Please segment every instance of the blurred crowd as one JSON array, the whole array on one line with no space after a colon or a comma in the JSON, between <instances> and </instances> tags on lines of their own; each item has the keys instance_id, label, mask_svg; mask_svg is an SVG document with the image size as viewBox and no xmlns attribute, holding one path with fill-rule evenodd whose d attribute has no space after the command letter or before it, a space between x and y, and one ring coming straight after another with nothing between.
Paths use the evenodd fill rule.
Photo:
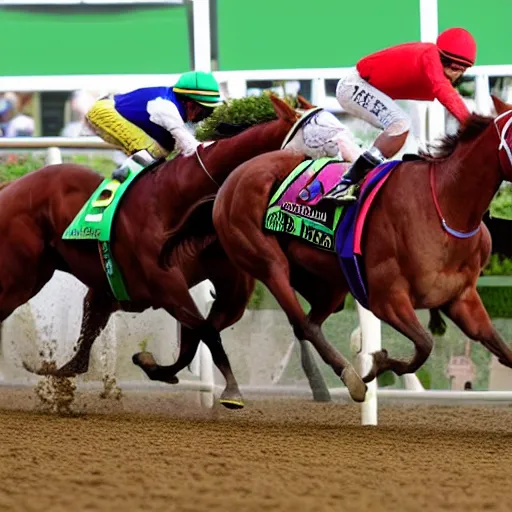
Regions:
<instances>
[{"instance_id":1,"label":"blurred crowd","mask_svg":"<svg viewBox=\"0 0 512 512\"><path fill-rule=\"evenodd\" d=\"M0 133L2 137L9 137L34 136L35 124L33 117L24 113L24 108L29 98L25 95L17 94L13 92L5 92L0 98Z\"/></svg>"},{"instance_id":2,"label":"blurred crowd","mask_svg":"<svg viewBox=\"0 0 512 512\"><path fill-rule=\"evenodd\" d=\"M36 118L36 107L33 93L6 92L0 94L0 137L31 137L37 135ZM93 135L84 123L86 113L100 93L82 90L72 91L64 106L64 121L59 135L67 137Z\"/></svg>"}]
</instances>

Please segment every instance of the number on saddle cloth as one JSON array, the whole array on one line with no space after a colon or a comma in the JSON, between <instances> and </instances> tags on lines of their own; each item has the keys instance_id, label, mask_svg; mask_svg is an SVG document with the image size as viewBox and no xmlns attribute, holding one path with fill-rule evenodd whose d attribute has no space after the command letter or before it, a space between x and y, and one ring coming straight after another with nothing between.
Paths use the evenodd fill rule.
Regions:
<instances>
[{"instance_id":1,"label":"number on saddle cloth","mask_svg":"<svg viewBox=\"0 0 512 512\"><path fill-rule=\"evenodd\" d=\"M111 204L114 198L116 192L120 185L119 181L113 179L113 180L106 184L98 198L92 202L92 207L105 208Z\"/></svg>"}]
</instances>

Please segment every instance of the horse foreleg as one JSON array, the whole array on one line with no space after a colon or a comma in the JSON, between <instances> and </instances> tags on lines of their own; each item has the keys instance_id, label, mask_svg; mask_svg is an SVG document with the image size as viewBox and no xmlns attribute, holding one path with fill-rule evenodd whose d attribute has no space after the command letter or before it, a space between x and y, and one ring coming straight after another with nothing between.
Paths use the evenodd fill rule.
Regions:
<instances>
[{"instance_id":1,"label":"horse foreleg","mask_svg":"<svg viewBox=\"0 0 512 512\"><path fill-rule=\"evenodd\" d=\"M369 374L363 378L364 382L369 382L384 372L390 370L399 376L408 373L414 373L421 367L428 358L432 350L434 342L433 338L423 327L419 321L409 298L405 291L399 291L382 294L383 300L376 303L375 301L370 303L371 311L381 320L386 322L413 342L415 346L415 353L410 360L405 360L390 358L386 350L382 350L373 354L373 366Z\"/></svg>"},{"instance_id":2,"label":"horse foreleg","mask_svg":"<svg viewBox=\"0 0 512 512\"><path fill-rule=\"evenodd\" d=\"M106 325L112 313L116 308L116 303L109 295L103 292L96 292L90 288L83 301L83 313L81 329L76 348L76 352L72 359L59 369L55 369L47 368L38 372L43 375L50 375L58 377L72 377L78 374L83 374L88 371L90 358L90 353L94 342Z\"/></svg>"},{"instance_id":3,"label":"horse foreleg","mask_svg":"<svg viewBox=\"0 0 512 512\"><path fill-rule=\"evenodd\" d=\"M313 319L305 313L290 282L290 268L287 256L283 252L275 238L267 237L256 231L259 236L251 242L251 257L246 256L240 260L240 265L265 284L274 296L287 316L289 321L298 340L307 340L311 342L324 362L328 364L346 385L353 400L359 402L365 401L366 386L349 361L330 344L324 336L320 325L323 320L319 317Z\"/></svg>"},{"instance_id":4,"label":"horse foreleg","mask_svg":"<svg viewBox=\"0 0 512 512\"><path fill-rule=\"evenodd\" d=\"M508 367L512 368L512 351L504 341L492 324L491 320L475 288L467 288L459 298L443 308L443 312L471 339L480 342L493 354L498 358L499 362Z\"/></svg>"},{"instance_id":5,"label":"horse foreleg","mask_svg":"<svg viewBox=\"0 0 512 512\"><path fill-rule=\"evenodd\" d=\"M275 268L263 282L273 294L285 312L293 328L295 336L300 340L307 340L311 342L321 357L333 370L339 376L346 386L353 400L357 402L365 401L366 386L349 361L330 344L324 336L320 326L311 322L304 312L286 276L281 266L279 269Z\"/></svg>"},{"instance_id":6,"label":"horse foreleg","mask_svg":"<svg viewBox=\"0 0 512 512\"><path fill-rule=\"evenodd\" d=\"M301 272L300 275L294 276L294 287L311 305L311 309L308 315L308 321L318 327L321 336L325 338L321 327L325 321L333 312L342 310L344 305L344 300L346 293L342 284L335 281L335 273L330 274L332 278L331 282L326 282L318 276L314 276L308 272ZM306 340L299 340L301 352L301 361L303 369L308 379L313 395L315 401L331 401L330 393L317 365L313 358Z\"/></svg>"}]
</instances>

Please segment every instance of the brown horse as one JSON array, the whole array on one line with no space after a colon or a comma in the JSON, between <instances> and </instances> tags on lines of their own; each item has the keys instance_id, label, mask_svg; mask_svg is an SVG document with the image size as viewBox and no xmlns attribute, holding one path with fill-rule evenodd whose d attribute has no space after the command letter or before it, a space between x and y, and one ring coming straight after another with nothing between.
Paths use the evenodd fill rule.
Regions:
<instances>
[{"instance_id":1,"label":"brown horse","mask_svg":"<svg viewBox=\"0 0 512 512\"><path fill-rule=\"evenodd\" d=\"M83 240L63 240L61 235L103 179L100 175L85 167L71 164L50 165L10 183L0 194L2 207L0 215L0 322L41 290L56 269L71 273L90 288L84 300L83 320L77 353L62 369L47 367L35 371L40 374L71 376L87 371L92 344L106 324L112 312L118 309L140 312L150 307L163 308L183 325L179 358L175 364L167 367L159 366L148 352L134 355L134 360L150 378L172 383L177 382L176 373L190 363L201 338L211 350L213 359L227 381L222 400L226 406L242 407L242 399L218 332L240 319L254 285L252 278L232 265L224 254L214 235L199 231L186 237L173 238L190 206L215 193L230 172L243 162L261 153L278 149L299 117L298 113L278 98L271 97L278 119L254 126L235 136L199 148L195 156L175 158L142 175L126 193L113 229L112 247L113 255L122 272L132 302L118 303L113 297L102 265L96 241ZM204 279L210 279L216 288L216 299L206 321L187 290ZM163 265L160 255L165 242L170 256L169 265Z\"/></svg>"},{"instance_id":2,"label":"brown horse","mask_svg":"<svg viewBox=\"0 0 512 512\"><path fill-rule=\"evenodd\" d=\"M457 135L445 138L438 157L424 155L422 160L400 162L379 193L369 214L362 240L370 309L379 318L410 339L415 344L415 355L409 360L392 359L385 350L373 354L373 367L363 381L368 382L388 369L400 375L417 371L428 357L433 346L433 339L420 323L414 309L440 309L469 337L480 342L507 366L512 367L512 353L493 326L476 290L477 279L490 254L491 238L481 220L501 182L512 178L512 106L492 97L499 116L495 119L473 115ZM243 164L225 181L216 198L213 211L214 225L225 251L236 265L264 283L274 295L287 315L297 337L310 340L321 356L345 382L353 398L360 401L366 393L347 360L326 341L321 330L322 322L335 310L342 307L349 288L334 253L320 250L290 235L263 232L263 220L271 193L304 158L284 150L261 155ZM311 312L306 316L292 288L300 292L311 303Z\"/></svg>"}]
</instances>

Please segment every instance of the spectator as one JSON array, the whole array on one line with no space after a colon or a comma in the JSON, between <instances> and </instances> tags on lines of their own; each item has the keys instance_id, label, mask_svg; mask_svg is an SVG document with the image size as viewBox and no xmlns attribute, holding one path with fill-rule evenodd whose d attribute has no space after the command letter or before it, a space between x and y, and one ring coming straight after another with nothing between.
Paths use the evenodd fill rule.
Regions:
<instances>
[{"instance_id":1,"label":"spectator","mask_svg":"<svg viewBox=\"0 0 512 512\"><path fill-rule=\"evenodd\" d=\"M94 135L94 133L88 128L84 122L86 112L89 110L94 103L96 99L93 94L83 90L77 90L72 93L71 98L71 122L64 127L61 132L61 136L66 137L77 137L81 136Z\"/></svg>"},{"instance_id":2,"label":"spectator","mask_svg":"<svg viewBox=\"0 0 512 512\"><path fill-rule=\"evenodd\" d=\"M0 125L3 137L25 137L34 135L35 125L33 118L24 114L19 111L20 100L15 93L9 92L4 94L2 98L0 98Z\"/></svg>"}]
</instances>

